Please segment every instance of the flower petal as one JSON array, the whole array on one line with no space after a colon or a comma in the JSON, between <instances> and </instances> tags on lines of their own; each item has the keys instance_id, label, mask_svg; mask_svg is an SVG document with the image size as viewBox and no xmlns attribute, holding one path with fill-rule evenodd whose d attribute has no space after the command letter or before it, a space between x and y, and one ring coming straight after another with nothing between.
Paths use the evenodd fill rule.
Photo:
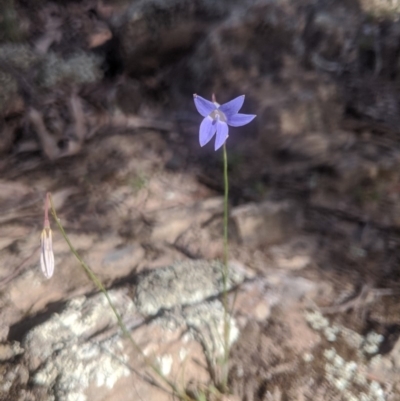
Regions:
<instances>
[{"instance_id":1,"label":"flower petal","mask_svg":"<svg viewBox=\"0 0 400 401\"><path fill-rule=\"evenodd\" d=\"M215 121L211 117L207 116L203 120L200 126L199 139L200 144L202 147L208 143L211 140L215 133L217 128Z\"/></svg>"},{"instance_id":2,"label":"flower petal","mask_svg":"<svg viewBox=\"0 0 400 401\"><path fill-rule=\"evenodd\" d=\"M245 97L245 95L242 95L220 106L219 109L220 110L226 115L227 119L237 113L243 105Z\"/></svg>"},{"instance_id":3,"label":"flower petal","mask_svg":"<svg viewBox=\"0 0 400 401\"><path fill-rule=\"evenodd\" d=\"M210 113L217 109L217 106L212 102L205 99L201 97L196 94L193 95L194 98L194 102L198 112L204 117L208 116Z\"/></svg>"},{"instance_id":4,"label":"flower petal","mask_svg":"<svg viewBox=\"0 0 400 401\"><path fill-rule=\"evenodd\" d=\"M230 126L237 127L245 125L251 122L256 116L257 115L241 114L239 114L241 113L230 116L227 120L227 122Z\"/></svg>"},{"instance_id":5,"label":"flower petal","mask_svg":"<svg viewBox=\"0 0 400 401\"><path fill-rule=\"evenodd\" d=\"M216 127L217 131L215 145L215 150L218 150L225 142L228 137L228 134L229 130L228 125L224 122L217 120L216 123Z\"/></svg>"}]
</instances>

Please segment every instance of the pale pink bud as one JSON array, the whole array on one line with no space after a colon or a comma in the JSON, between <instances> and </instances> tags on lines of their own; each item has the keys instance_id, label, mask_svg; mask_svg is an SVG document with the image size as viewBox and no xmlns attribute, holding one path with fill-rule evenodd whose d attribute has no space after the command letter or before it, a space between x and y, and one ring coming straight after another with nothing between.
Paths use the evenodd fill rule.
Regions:
<instances>
[{"instance_id":1,"label":"pale pink bud","mask_svg":"<svg viewBox=\"0 0 400 401\"><path fill-rule=\"evenodd\" d=\"M44 275L47 279L51 278L54 272L54 256L52 242L52 234L48 217L48 213L50 193L46 194L45 206L44 227L41 236L41 248L40 261L41 269Z\"/></svg>"},{"instance_id":2,"label":"pale pink bud","mask_svg":"<svg viewBox=\"0 0 400 401\"><path fill-rule=\"evenodd\" d=\"M49 280L52 276L54 271L54 256L52 242L52 232L50 227L45 227L42 232L41 237L41 248L40 261L41 269L45 277Z\"/></svg>"}]
</instances>

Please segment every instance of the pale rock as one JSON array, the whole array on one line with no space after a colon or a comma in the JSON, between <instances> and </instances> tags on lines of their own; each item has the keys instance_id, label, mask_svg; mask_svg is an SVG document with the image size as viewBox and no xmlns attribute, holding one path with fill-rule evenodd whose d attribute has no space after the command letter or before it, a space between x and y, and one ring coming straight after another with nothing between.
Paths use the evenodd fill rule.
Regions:
<instances>
[{"instance_id":1,"label":"pale rock","mask_svg":"<svg viewBox=\"0 0 400 401\"><path fill-rule=\"evenodd\" d=\"M312 263L312 258L316 250L316 246L315 239L302 236L292 240L285 244L272 246L269 250L275 265L279 268L287 270L300 270L308 266Z\"/></svg>"},{"instance_id":2,"label":"pale rock","mask_svg":"<svg viewBox=\"0 0 400 401\"><path fill-rule=\"evenodd\" d=\"M278 243L284 241L296 231L299 218L296 214L293 204L287 201L281 202L266 201L260 204L251 203L235 208L232 213L232 217L236 224L241 241L246 245L259 246L266 246Z\"/></svg>"},{"instance_id":3,"label":"pale rock","mask_svg":"<svg viewBox=\"0 0 400 401\"><path fill-rule=\"evenodd\" d=\"M217 213L221 213L223 205L223 199L218 197L196 202L184 207L180 206L171 208L164 210L156 211L152 217L156 222L152 230L151 239L154 242L161 242L174 243L183 235L184 235L195 226L199 226L210 219Z\"/></svg>"}]
</instances>

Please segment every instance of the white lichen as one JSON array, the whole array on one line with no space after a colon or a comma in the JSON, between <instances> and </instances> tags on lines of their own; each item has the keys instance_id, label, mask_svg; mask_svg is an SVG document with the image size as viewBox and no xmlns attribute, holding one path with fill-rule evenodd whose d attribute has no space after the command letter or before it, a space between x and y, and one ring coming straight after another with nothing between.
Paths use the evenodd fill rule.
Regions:
<instances>
[{"instance_id":1,"label":"white lichen","mask_svg":"<svg viewBox=\"0 0 400 401\"><path fill-rule=\"evenodd\" d=\"M325 367L325 378L330 384L340 395L340 399L347 401L365 400L372 401L385 401L385 394L384 390L378 382L374 381L369 381L365 372L365 366L362 362L348 361L341 357L334 348L324 350L323 355L326 360ZM359 391L361 386L363 391Z\"/></svg>"},{"instance_id":2,"label":"white lichen","mask_svg":"<svg viewBox=\"0 0 400 401\"><path fill-rule=\"evenodd\" d=\"M336 341L338 333L339 333L339 327L338 327L334 325L333 326L329 326L324 328L323 333L325 337L329 342L333 342Z\"/></svg>"},{"instance_id":3,"label":"white lichen","mask_svg":"<svg viewBox=\"0 0 400 401\"><path fill-rule=\"evenodd\" d=\"M330 325L327 319L322 316L318 311L306 312L306 318L311 327L321 332L327 340L333 343L342 339L342 344L346 345L355 359L351 360L346 360L343 356L339 355L335 347L325 349L322 354L325 359L324 374L326 380L337 395L338 399L346 401L385 401L385 390L378 382L370 380L367 375L369 368L373 364L379 364L380 358L374 357L370 365L365 355L377 353L380 345L384 338L383 336L374 332L370 332L364 337L353 331L342 326L336 325Z\"/></svg>"},{"instance_id":4,"label":"white lichen","mask_svg":"<svg viewBox=\"0 0 400 401\"><path fill-rule=\"evenodd\" d=\"M368 354L375 354L379 351L379 347L383 340L385 340L383 336L375 332L371 332L366 335L362 348L363 351Z\"/></svg>"},{"instance_id":5,"label":"white lichen","mask_svg":"<svg viewBox=\"0 0 400 401\"><path fill-rule=\"evenodd\" d=\"M329 327L329 322L319 311L315 310L311 311L309 311L305 312L305 316L306 320L310 325L313 329L319 331Z\"/></svg>"},{"instance_id":6,"label":"white lichen","mask_svg":"<svg viewBox=\"0 0 400 401\"><path fill-rule=\"evenodd\" d=\"M165 355L161 356L158 356L157 358L157 362L161 371L164 376L168 376L170 373L172 368L173 362L173 357L170 355Z\"/></svg>"},{"instance_id":7,"label":"white lichen","mask_svg":"<svg viewBox=\"0 0 400 401\"><path fill-rule=\"evenodd\" d=\"M177 306L188 305L193 305L201 302L210 297L215 296L221 293L223 289L223 284L222 275L223 265L217 261L195 260L197 261L187 261L177 262L170 266L143 274L138 279L138 285L136 291L135 302L140 312L144 315L148 316L157 314L161 310L166 310L171 309ZM229 270L228 289L244 281L244 274L233 266Z\"/></svg>"}]
</instances>

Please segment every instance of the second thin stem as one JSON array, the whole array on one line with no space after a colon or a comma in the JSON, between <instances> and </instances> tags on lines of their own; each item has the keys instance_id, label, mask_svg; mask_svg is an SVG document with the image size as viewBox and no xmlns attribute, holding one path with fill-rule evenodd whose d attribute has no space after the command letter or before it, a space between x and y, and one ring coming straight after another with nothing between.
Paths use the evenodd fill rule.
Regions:
<instances>
[{"instance_id":1,"label":"second thin stem","mask_svg":"<svg viewBox=\"0 0 400 401\"><path fill-rule=\"evenodd\" d=\"M223 164L224 186L224 208L223 231L223 270L222 274L223 284L223 293L224 315L224 355L222 367L222 390L226 392L228 381L229 342L230 334L230 322L228 302L228 281L229 277L228 258L228 199L229 191L228 168L228 161L226 148L226 144L224 142L223 149Z\"/></svg>"}]
</instances>

